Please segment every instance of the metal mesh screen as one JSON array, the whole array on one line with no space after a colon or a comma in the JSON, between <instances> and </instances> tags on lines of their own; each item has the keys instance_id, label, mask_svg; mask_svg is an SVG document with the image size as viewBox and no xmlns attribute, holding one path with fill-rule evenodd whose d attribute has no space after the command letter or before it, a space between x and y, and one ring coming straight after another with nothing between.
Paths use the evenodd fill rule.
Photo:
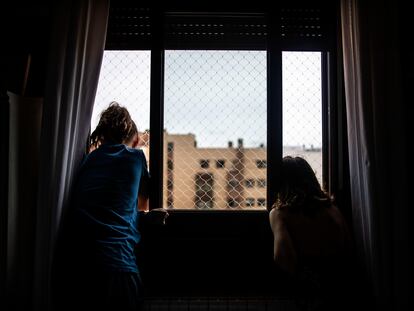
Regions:
<instances>
[{"instance_id":1,"label":"metal mesh screen","mask_svg":"<svg viewBox=\"0 0 414 311\"><path fill-rule=\"evenodd\" d=\"M107 108L110 102L115 101L127 108L136 124L141 135L141 147L147 155L148 161L149 136L146 131L149 127L150 95L150 51L105 51L102 63L100 75L91 122L91 131L94 130L99 121L99 116L102 111Z\"/></svg>"},{"instance_id":2,"label":"metal mesh screen","mask_svg":"<svg viewBox=\"0 0 414 311\"><path fill-rule=\"evenodd\" d=\"M282 56L283 68L282 77L283 91L283 155L300 156L306 159L315 171L320 182L322 182L322 106L321 83L321 52L283 52Z\"/></svg>"},{"instance_id":3,"label":"metal mesh screen","mask_svg":"<svg viewBox=\"0 0 414 311\"><path fill-rule=\"evenodd\" d=\"M220 51L168 50L165 55L164 124L163 206L168 208L185 209L249 209L266 208L266 171L267 167L266 150L267 105L266 90L266 51ZM322 105L321 90L321 52L283 52L283 155L299 155L307 159L315 170L320 182L322 179ZM101 111L113 100L128 108L141 134L141 147L149 157L149 124L150 90L150 51L105 51L91 123L91 131L95 129Z\"/></svg>"},{"instance_id":4,"label":"metal mesh screen","mask_svg":"<svg viewBox=\"0 0 414 311\"><path fill-rule=\"evenodd\" d=\"M258 199L261 205L266 197L266 188L256 186L255 180L266 179L266 51L214 51L168 50L165 55L165 90L164 94L165 106L164 110L166 161L164 168L164 207L181 209L204 208L227 209L245 209L258 208ZM245 184L249 179L254 182Z\"/></svg>"}]
</instances>

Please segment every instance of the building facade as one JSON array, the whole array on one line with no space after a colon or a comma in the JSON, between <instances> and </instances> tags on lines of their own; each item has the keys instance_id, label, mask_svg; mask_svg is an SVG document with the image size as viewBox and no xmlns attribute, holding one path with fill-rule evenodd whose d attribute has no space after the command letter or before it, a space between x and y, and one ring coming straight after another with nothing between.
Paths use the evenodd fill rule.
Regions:
<instances>
[{"instance_id":1,"label":"building facade","mask_svg":"<svg viewBox=\"0 0 414 311\"><path fill-rule=\"evenodd\" d=\"M242 139L238 140L237 145L229 142L227 148L198 148L195 134L170 134L164 131L163 199L163 207L178 209L258 209L266 207L266 176L267 166L266 149L264 145L254 148L244 148ZM299 155L306 158L314 168L321 167L322 159L320 149L305 149L301 147L284 147L283 155ZM147 132L141 136L142 144L148 146L149 136ZM321 180L321 169L316 169L317 177ZM144 151L149 160L149 149L144 147Z\"/></svg>"}]
</instances>

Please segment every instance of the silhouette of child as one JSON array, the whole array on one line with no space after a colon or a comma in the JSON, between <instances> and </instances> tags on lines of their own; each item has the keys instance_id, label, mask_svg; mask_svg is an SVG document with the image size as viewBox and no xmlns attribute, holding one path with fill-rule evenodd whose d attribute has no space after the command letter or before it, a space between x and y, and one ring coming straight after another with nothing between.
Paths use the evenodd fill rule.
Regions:
<instances>
[{"instance_id":1,"label":"silhouette of child","mask_svg":"<svg viewBox=\"0 0 414 311\"><path fill-rule=\"evenodd\" d=\"M148 211L149 177L145 156L142 150L137 149L139 138L137 128L126 108L113 101L101 114L99 123L91 136L90 153L86 156L80 168L74 188L67 228L65 257L66 269L64 276L60 281L65 283L65 293L60 293L62 309L73 310L140 310L142 306L142 286L135 256L135 247L141 238L137 227L140 211ZM167 213L162 215L164 221Z\"/></svg>"},{"instance_id":2,"label":"silhouette of child","mask_svg":"<svg viewBox=\"0 0 414 311\"><path fill-rule=\"evenodd\" d=\"M323 191L313 170L306 160L300 157L292 157L288 156L283 158L281 169L281 184L277 195L277 199L269 214L271 227L274 235L274 258L276 263L286 274L292 285L298 300L304 302L308 310L328 308L329 303L339 303L338 298L346 292L347 278L347 267L350 263L350 237L345 220L327 193ZM336 305L333 310L338 310Z\"/></svg>"}]
</instances>

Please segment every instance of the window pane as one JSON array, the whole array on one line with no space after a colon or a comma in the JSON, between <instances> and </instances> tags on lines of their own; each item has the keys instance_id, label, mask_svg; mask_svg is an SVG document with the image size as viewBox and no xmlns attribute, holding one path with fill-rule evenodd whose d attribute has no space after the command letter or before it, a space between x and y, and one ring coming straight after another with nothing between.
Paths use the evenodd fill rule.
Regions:
<instances>
[{"instance_id":1,"label":"window pane","mask_svg":"<svg viewBox=\"0 0 414 311\"><path fill-rule=\"evenodd\" d=\"M103 58L95 101L91 122L91 132L95 129L99 121L99 114L108 106L110 102L115 101L127 108L136 124L141 136L141 147L146 154L148 162L149 134L145 131L149 129L150 85L150 51L105 51Z\"/></svg>"},{"instance_id":2,"label":"window pane","mask_svg":"<svg viewBox=\"0 0 414 311\"><path fill-rule=\"evenodd\" d=\"M164 135L165 160L173 161L172 171L164 164L164 207L180 209L208 208L221 209L237 209L254 208L254 202L259 198L266 198L266 189L253 186L246 186L245 180L266 179L266 51L170 51L165 52ZM173 187L167 187L167 179L173 183ZM174 144L173 150L166 148L169 144Z\"/></svg>"},{"instance_id":3,"label":"window pane","mask_svg":"<svg viewBox=\"0 0 414 311\"><path fill-rule=\"evenodd\" d=\"M282 58L283 66L283 155L300 156L306 159L315 171L320 182L322 182L322 121L321 66L321 52L283 52Z\"/></svg>"}]
</instances>

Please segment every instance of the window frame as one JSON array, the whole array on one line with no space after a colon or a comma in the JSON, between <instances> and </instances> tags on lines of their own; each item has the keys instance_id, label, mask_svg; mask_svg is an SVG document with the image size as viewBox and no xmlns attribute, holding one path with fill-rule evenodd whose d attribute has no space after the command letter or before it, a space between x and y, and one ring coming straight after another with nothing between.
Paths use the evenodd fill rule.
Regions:
<instances>
[{"instance_id":1,"label":"window frame","mask_svg":"<svg viewBox=\"0 0 414 311\"><path fill-rule=\"evenodd\" d=\"M267 116L266 203L268 208L273 204L277 187L283 148L282 141L282 52L291 51L313 51L322 53L322 156L323 184L332 194L338 189L341 182L341 170L343 159L338 159L341 150L340 135L344 131L338 130L337 122L339 109L331 104L337 99L334 76L336 75L336 44L334 32L327 25L336 25L337 4L333 3L322 15L326 20L327 37L320 39L299 42L280 37L281 17L284 13L282 7L286 5L283 1L279 7L271 10L261 7L244 7L240 9L241 14L252 12L266 15L267 37L265 50L267 54ZM156 8L149 6L148 15L150 20L149 29L151 39L141 46L135 44L122 46L124 50L151 50L150 99L150 129L151 133L150 148L150 162L151 182L150 209L163 207L163 196L164 134L164 72L166 43L165 32L166 17L170 12L182 10L182 8L161 7ZM227 12L230 10L225 7L221 8L215 7L214 12ZM306 2L294 1L293 6L307 6ZM195 13L201 10L201 6L192 8ZM332 10L336 10L335 16L327 17ZM320 3L318 1L312 1L311 5ZM199 50L206 50L204 46ZM182 11L189 12L188 8ZM264 50L259 47L255 50ZM209 11L204 8L204 13ZM216 49L213 45L210 49ZM240 51L240 47L234 49ZM193 212L190 208L187 212Z\"/></svg>"}]
</instances>

